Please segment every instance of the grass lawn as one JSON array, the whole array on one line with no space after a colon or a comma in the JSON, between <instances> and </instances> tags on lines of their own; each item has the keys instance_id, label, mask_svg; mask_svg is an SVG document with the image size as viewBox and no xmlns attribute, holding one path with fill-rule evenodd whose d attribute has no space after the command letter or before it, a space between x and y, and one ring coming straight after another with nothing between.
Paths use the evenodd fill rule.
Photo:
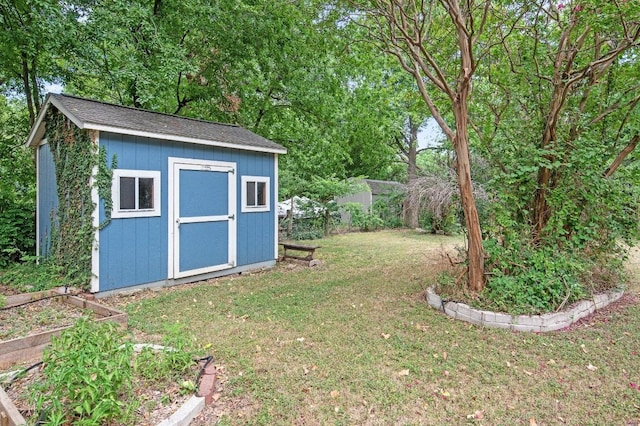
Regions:
<instances>
[{"instance_id":1,"label":"grass lawn","mask_svg":"<svg viewBox=\"0 0 640 426\"><path fill-rule=\"evenodd\" d=\"M606 313L598 314L571 330L544 334L525 334L493 329L484 329L451 319L428 307L422 294L445 264L441 252L463 242L460 238L416 234L411 231L387 231L334 236L321 242L315 256L323 261L320 267L310 268L281 263L270 271L147 293L151 296L123 299L131 328L150 334L162 334L165 326L181 322L195 337L195 344L226 368L228 379L220 403L227 411L220 424L308 425L473 424L496 425L570 424L575 425L636 425L640 418L640 305L628 303ZM640 277L640 263L632 263L632 272ZM639 285L633 283L629 293L638 294Z\"/></svg>"}]
</instances>

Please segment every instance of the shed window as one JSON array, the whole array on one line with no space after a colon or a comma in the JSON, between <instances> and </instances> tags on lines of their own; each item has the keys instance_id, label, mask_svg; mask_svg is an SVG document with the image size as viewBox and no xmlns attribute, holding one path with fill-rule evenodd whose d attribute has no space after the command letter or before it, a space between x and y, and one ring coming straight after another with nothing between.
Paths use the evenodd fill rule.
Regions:
<instances>
[{"instance_id":1,"label":"shed window","mask_svg":"<svg viewBox=\"0 0 640 426\"><path fill-rule=\"evenodd\" d=\"M131 170L117 169L113 170L112 197L113 197L112 218L160 216L160 171L154 171Z\"/></svg>"},{"instance_id":2,"label":"shed window","mask_svg":"<svg viewBox=\"0 0 640 426\"><path fill-rule=\"evenodd\" d=\"M269 185L270 180L269 177L243 176L242 179L242 212L265 212L270 210Z\"/></svg>"}]
</instances>

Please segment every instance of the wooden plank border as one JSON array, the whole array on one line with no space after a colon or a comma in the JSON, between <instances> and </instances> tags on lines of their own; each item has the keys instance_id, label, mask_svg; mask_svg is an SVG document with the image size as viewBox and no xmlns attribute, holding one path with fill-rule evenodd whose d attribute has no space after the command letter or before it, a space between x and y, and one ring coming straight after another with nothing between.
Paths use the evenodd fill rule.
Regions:
<instances>
[{"instance_id":1,"label":"wooden plank border","mask_svg":"<svg viewBox=\"0 0 640 426\"><path fill-rule=\"evenodd\" d=\"M72 326L67 326L23 337L0 342L0 368L6 368L20 361L28 361L40 358L45 347L50 343L52 336L58 336L63 331ZM66 303L77 307L81 309L87 309L93 311L99 318L94 321L112 321L118 323L121 327L126 329L128 318L126 313L70 294L65 294L63 289L58 289L39 292L16 295L7 297L7 307L19 305L28 302L37 300L58 294L62 296L58 299L63 303Z\"/></svg>"},{"instance_id":2,"label":"wooden plank border","mask_svg":"<svg viewBox=\"0 0 640 426\"><path fill-rule=\"evenodd\" d=\"M17 409L13 403L1 387L0 388L0 426L19 426L26 425L26 421Z\"/></svg>"}]
</instances>

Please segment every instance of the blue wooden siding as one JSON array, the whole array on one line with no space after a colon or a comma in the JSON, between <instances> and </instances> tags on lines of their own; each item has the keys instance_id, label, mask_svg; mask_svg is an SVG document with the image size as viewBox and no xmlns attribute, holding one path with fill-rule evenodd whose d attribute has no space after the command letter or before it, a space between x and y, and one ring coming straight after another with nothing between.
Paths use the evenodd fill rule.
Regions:
<instances>
[{"instance_id":1,"label":"blue wooden siding","mask_svg":"<svg viewBox=\"0 0 640 426\"><path fill-rule=\"evenodd\" d=\"M236 163L237 197L237 266L275 260L275 217L274 158L273 154L244 151L177 142L155 140L148 138L108 133L100 133L100 145L105 147L109 158L116 154L118 168L137 170L159 170L161 174L161 217L112 219L110 224L100 231L99 254L100 270L99 274L100 292L130 286L168 279L168 158L172 157L231 162ZM241 213L241 179L243 175L270 177L270 212L256 213ZM100 221L105 220L104 203L100 201ZM210 244L211 250L217 253L216 244Z\"/></svg>"},{"instance_id":2,"label":"blue wooden siding","mask_svg":"<svg viewBox=\"0 0 640 426\"><path fill-rule=\"evenodd\" d=\"M39 172L37 177L38 193L38 204L39 208L37 217L39 233L37 237L39 242L39 255L46 256L49 252L51 240L52 222L54 219L58 206L57 189L55 167L49 144L45 144L38 147L37 151Z\"/></svg>"}]
</instances>

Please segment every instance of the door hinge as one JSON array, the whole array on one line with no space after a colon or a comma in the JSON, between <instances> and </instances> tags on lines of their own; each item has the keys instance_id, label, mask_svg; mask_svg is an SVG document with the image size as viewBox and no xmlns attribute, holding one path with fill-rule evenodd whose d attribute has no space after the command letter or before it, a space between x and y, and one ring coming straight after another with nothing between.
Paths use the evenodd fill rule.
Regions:
<instances>
[{"instance_id":1,"label":"door hinge","mask_svg":"<svg viewBox=\"0 0 640 426\"><path fill-rule=\"evenodd\" d=\"M235 169L229 169L229 173L234 174L235 174Z\"/></svg>"},{"instance_id":2,"label":"door hinge","mask_svg":"<svg viewBox=\"0 0 640 426\"><path fill-rule=\"evenodd\" d=\"M235 219L235 215L229 215L228 218L229 220L233 220Z\"/></svg>"}]
</instances>

